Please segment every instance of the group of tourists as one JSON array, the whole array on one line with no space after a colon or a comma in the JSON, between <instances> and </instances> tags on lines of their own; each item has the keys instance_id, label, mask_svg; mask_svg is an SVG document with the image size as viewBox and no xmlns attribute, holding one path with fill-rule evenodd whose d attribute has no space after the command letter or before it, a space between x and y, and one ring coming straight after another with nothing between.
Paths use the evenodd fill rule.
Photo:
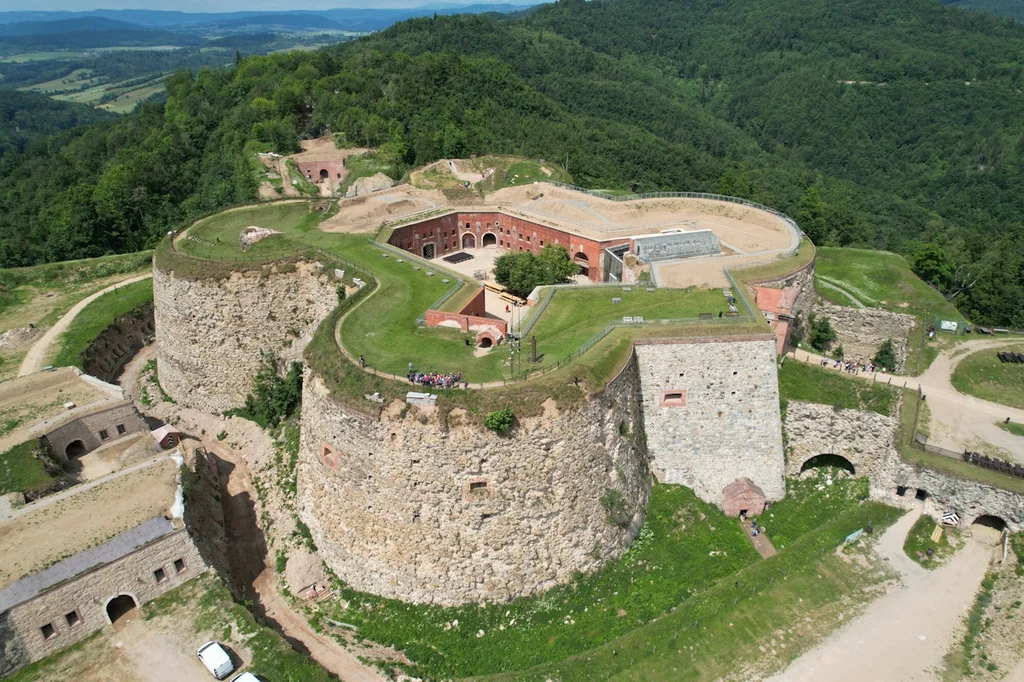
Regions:
<instances>
[{"instance_id":1,"label":"group of tourists","mask_svg":"<svg viewBox=\"0 0 1024 682\"><path fill-rule=\"evenodd\" d=\"M822 357L820 365L827 368L831 362L833 368L838 369L850 374L857 375L862 371L867 373L884 372L884 368L877 366L871 361L862 362L861 360L852 361L848 361L841 359L831 360L826 357Z\"/></svg>"},{"instance_id":2,"label":"group of tourists","mask_svg":"<svg viewBox=\"0 0 1024 682\"><path fill-rule=\"evenodd\" d=\"M417 385L433 388L447 389L458 388L463 382L463 376L462 372L445 374L437 373L427 373L410 370L407 376L408 380Z\"/></svg>"}]
</instances>

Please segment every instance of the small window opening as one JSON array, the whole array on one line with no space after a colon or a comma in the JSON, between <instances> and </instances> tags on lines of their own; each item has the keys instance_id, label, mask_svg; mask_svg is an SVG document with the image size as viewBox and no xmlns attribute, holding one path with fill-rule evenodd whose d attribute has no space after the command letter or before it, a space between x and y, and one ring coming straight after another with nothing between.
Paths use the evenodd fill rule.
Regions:
<instances>
[{"instance_id":1,"label":"small window opening","mask_svg":"<svg viewBox=\"0 0 1024 682\"><path fill-rule=\"evenodd\" d=\"M100 430L99 433L101 440L105 440L109 438L109 435L107 430Z\"/></svg>"},{"instance_id":2,"label":"small window opening","mask_svg":"<svg viewBox=\"0 0 1024 682\"><path fill-rule=\"evenodd\" d=\"M674 393L665 393L663 400L682 400L682 393L676 392Z\"/></svg>"},{"instance_id":3,"label":"small window opening","mask_svg":"<svg viewBox=\"0 0 1024 682\"><path fill-rule=\"evenodd\" d=\"M487 488L487 483L480 481L470 482L470 491L474 491L483 490Z\"/></svg>"},{"instance_id":4,"label":"small window opening","mask_svg":"<svg viewBox=\"0 0 1024 682\"><path fill-rule=\"evenodd\" d=\"M186 566L182 558L178 558L173 562L174 568L177 573L181 573L185 571Z\"/></svg>"},{"instance_id":5,"label":"small window opening","mask_svg":"<svg viewBox=\"0 0 1024 682\"><path fill-rule=\"evenodd\" d=\"M421 512L417 511L412 513L412 521L417 524L420 520L420 513Z\"/></svg>"},{"instance_id":6,"label":"small window opening","mask_svg":"<svg viewBox=\"0 0 1024 682\"><path fill-rule=\"evenodd\" d=\"M56 636L56 631L52 623L48 623L41 627L41 633L45 640L48 640Z\"/></svg>"},{"instance_id":7,"label":"small window opening","mask_svg":"<svg viewBox=\"0 0 1024 682\"><path fill-rule=\"evenodd\" d=\"M118 435L122 435L126 432L126 428L124 424L119 424L116 426L116 430Z\"/></svg>"},{"instance_id":8,"label":"small window opening","mask_svg":"<svg viewBox=\"0 0 1024 682\"><path fill-rule=\"evenodd\" d=\"M163 582L167 579L165 571L161 567L160 569L156 569L153 573L155 580L158 584Z\"/></svg>"},{"instance_id":9,"label":"small window opening","mask_svg":"<svg viewBox=\"0 0 1024 682\"><path fill-rule=\"evenodd\" d=\"M72 628L81 623L82 620L80 616L77 611L73 611L65 614L65 618L68 626Z\"/></svg>"}]
</instances>

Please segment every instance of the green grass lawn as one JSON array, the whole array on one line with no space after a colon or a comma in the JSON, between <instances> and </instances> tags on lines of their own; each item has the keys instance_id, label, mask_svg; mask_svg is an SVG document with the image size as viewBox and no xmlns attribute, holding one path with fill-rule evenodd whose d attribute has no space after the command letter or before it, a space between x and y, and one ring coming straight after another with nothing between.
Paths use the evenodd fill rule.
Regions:
<instances>
[{"instance_id":1,"label":"green grass lawn","mask_svg":"<svg viewBox=\"0 0 1024 682\"><path fill-rule=\"evenodd\" d=\"M997 422L998 427L1016 436L1024 437L1024 424L1012 422Z\"/></svg>"},{"instance_id":2,"label":"green grass lawn","mask_svg":"<svg viewBox=\"0 0 1024 682\"><path fill-rule=\"evenodd\" d=\"M397 169L379 160L376 154L372 152L360 155L351 156L346 159L346 174L338 189L338 195L344 195L354 182L362 178L369 177L381 172L393 179L398 177Z\"/></svg>"},{"instance_id":3,"label":"green grass lawn","mask_svg":"<svg viewBox=\"0 0 1024 682\"><path fill-rule=\"evenodd\" d=\"M1024 353L1024 345L1012 345L995 349L988 349L976 352L966 357L957 364L951 379L953 386L960 392L993 402L1017 408L1024 409L1024 364L1002 363L997 356L997 351L1010 350Z\"/></svg>"},{"instance_id":4,"label":"green grass lawn","mask_svg":"<svg viewBox=\"0 0 1024 682\"><path fill-rule=\"evenodd\" d=\"M67 330L61 335L56 355L50 364L57 366L81 366L82 355L91 343L118 317L128 313L153 299L152 279L145 279L121 287L98 298L83 309L75 318Z\"/></svg>"},{"instance_id":5,"label":"green grass lawn","mask_svg":"<svg viewBox=\"0 0 1024 682\"><path fill-rule=\"evenodd\" d=\"M625 316L641 316L647 320L696 318L702 313L711 313L717 317L718 312L728 312L728 303L719 290L679 289L657 289L648 293L645 288L634 286L629 293L618 287L586 287L558 290L528 336L537 336L538 352L545 355L545 362L562 360L611 323L620 320ZM621 303L612 303L613 298L621 299Z\"/></svg>"},{"instance_id":6,"label":"green grass lawn","mask_svg":"<svg viewBox=\"0 0 1024 682\"><path fill-rule=\"evenodd\" d=\"M783 401L796 400L831 405L838 408L871 410L888 416L898 396L897 389L881 383L872 383L866 380L848 376L839 371L790 360L784 363L778 373L780 397Z\"/></svg>"},{"instance_id":7,"label":"green grass lawn","mask_svg":"<svg viewBox=\"0 0 1024 682\"><path fill-rule=\"evenodd\" d=\"M963 315L937 291L914 274L903 257L893 253L859 249L819 247L815 267L818 296L839 305L851 306L850 295L867 308L875 308L913 315L918 321L919 327L911 332L909 343L908 373L915 374L925 370L938 353L936 345L939 341L922 341L921 329L926 329L934 323L935 317L963 322Z\"/></svg>"},{"instance_id":8,"label":"green grass lawn","mask_svg":"<svg viewBox=\"0 0 1024 682\"><path fill-rule=\"evenodd\" d=\"M319 188L303 175L296 162L292 159L287 159L286 164L288 172L288 182L296 189L300 192L314 197L319 195Z\"/></svg>"},{"instance_id":9,"label":"green grass lawn","mask_svg":"<svg viewBox=\"0 0 1024 682\"><path fill-rule=\"evenodd\" d=\"M623 558L597 573L580 577L574 585L555 588L540 596L518 599L506 604L468 605L454 609L405 604L351 591L339 584L340 596L349 606L336 605L328 617L358 626L360 636L401 649L418 665L409 672L435 680L520 669L562 658L599 645L656 618L723 579L760 560L735 520L726 518L716 507L702 502L686 487L657 484L652 492L644 527ZM459 625L446 629L444 624L456 621Z\"/></svg>"},{"instance_id":10,"label":"green grass lawn","mask_svg":"<svg viewBox=\"0 0 1024 682\"><path fill-rule=\"evenodd\" d=\"M48 474L43 462L35 455L46 452L37 438L18 445L0 455L0 494L29 491L46 487L55 480Z\"/></svg>"},{"instance_id":11,"label":"green grass lawn","mask_svg":"<svg viewBox=\"0 0 1024 682\"><path fill-rule=\"evenodd\" d=\"M891 570L867 556L867 566L835 556L835 549L849 533L871 524L878 534L902 513L879 503L867 502L846 511L819 528L808 533L774 557L753 564L690 598L660 617L611 640L563 660L525 670L482 678L494 682L559 680L563 682L580 682L605 679L635 682L660 680L709 682L725 679L761 679L761 675L751 674L747 667L765 663L776 671L844 622L850 607L871 599L870 588L893 576ZM769 643L779 651L771 653L763 646ZM865 554L855 545L847 551Z\"/></svg>"},{"instance_id":12,"label":"green grass lawn","mask_svg":"<svg viewBox=\"0 0 1024 682\"><path fill-rule=\"evenodd\" d=\"M868 581L829 564L828 579L822 584L822 564L834 560L830 551L850 532L873 522L879 530L899 516L893 509L872 503L860 504L866 479L844 479L831 486L816 486L813 479L791 483L785 501L776 503L762 519L774 537L773 525L790 545L776 559L761 561L736 519L727 518L714 506L703 503L687 488L671 485L654 485L646 520L637 538L621 560L592 575L580 576L574 584L504 604L469 605L457 608L411 605L351 591L338 583L342 601L323 616L355 625L362 637L403 649L414 665L407 672L431 680L495 674L501 679L559 679L552 669L566 673L565 660L601 678L573 674L564 679L603 679L605 670L627 670L634 655L639 662L635 672L645 668L644 657L650 653L652 631L662 632L665 620L684 631L697 619L704 623L722 609L722 619L742 619L744 637L765 626L746 621L748 613L777 621L781 616L779 603L762 611L763 597L751 598L754 585L764 590L774 583L785 586L786 609L793 608L801 591L805 599L828 601L828 593L843 584L832 599L861 589ZM659 633L658 644L687 673L682 679L716 679L712 676L700 677L696 664ZM726 654L727 647L716 643L718 675L735 669L736 659ZM703 626L698 634L688 630L678 643L692 644L694 637L705 637ZM527 670L539 664L543 673L521 672L504 676L502 672ZM675 675L641 677L632 679L676 679ZM607 668L588 663L595 654Z\"/></svg>"},{"instance_id":13,"label":"green grass lawn","mask_svg":"<svg viewBox=\"0 0 1024 682\"><path fill-rule=\"evenodd\" d=\"M957 545L951 542L948 536L951 531L945 528L938 542L932 542L931 537L934 530L939 524L930 516L922 515L915 523L908 534L904 544L904 552L913 560L929 570L933 570L941 565L955 552ZM932 549L932 556L928 556L927 551Z\"/></svg>"},{"instance_id":14,"label":"green grass lawn","mask_svg":"<svg viewBox=\"0 0 1024 682\"><path fill-rule=\"evenodd\" d=\"M183 238L177 240L175 246L183 253L200 258L224 260L243 259L250 260L271 259L288 255L302 248L298 238L319 224L322 216L309 210L309 204L304 201L276 203L221 212L198 222L189 230L189 234L214 244L212 248L198 242ZM293 238L272 236L258 242L244 253L239 246L239 234L247 226L256 226L279 231Z\"/></svg>"},{"instance_id":15,"label":"green grass lawn","mask_svg":"<svg viewBox=\"0 0 1024 682\"><path fill-rule=\"evenodd\" d=\"M776 548L780 550L793 543L800 537L849 511L868 496L869 479L863 476L855 478L843 470L831 467L820 467L812 470L799 479L786 479L786 498L772 504L758 520L767 530L767 534Z\"/></svg>"}]
</instances>

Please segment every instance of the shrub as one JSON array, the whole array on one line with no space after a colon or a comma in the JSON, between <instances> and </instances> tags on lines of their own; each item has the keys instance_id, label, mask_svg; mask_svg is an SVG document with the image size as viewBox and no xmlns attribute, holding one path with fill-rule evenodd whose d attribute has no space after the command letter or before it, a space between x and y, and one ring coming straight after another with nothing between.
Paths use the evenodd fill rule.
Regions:
<instances>
[{"instance_id":1,"label":"shrub","mask_svg":"<svg viewBox=\"0 0 1024 682\"><path fill-rule=\"evenodd\" d=\"M484 424L487 428L499 433L503 433L509 430L514 424L515 416L510 408L506 407L499 410L491 412L484 420Z\"/></svg>"},{"instance_id":2,"label":"shrub","mask_svg":"<svg viewBox=\"0 0 1024 682\"><path fill-rule=\"evenodd\" d=\"M890 338L881 344L873 360L874 364L885 369L886 371L893 372L896 368L897 360L892 339Z\"/></svg>"},{"instance_id":3,"label":"shrub","mask_svg":"<svg viewBox=\"0 0 1024 682\"><path fill-rule=\"evenodd\" d=\"M288 418L300 404L302 392L302 366L296 362L291 363L286 377L279 376L273 353L262 350L260 367L253 380L253 391L247 395L243 409L232 412L255 422L264 428L275 427L283 420Z\"/></svg>"},{"instance_id":4,"label":"shrub","mask_svg":"<svg viewBox=\"0 0 1024 682\"><path fill-rule=\"evenodd\" d=\"M629 524L630 517L626 508L626 503L620 491L613 489L606 489L600 501L606 513L606 519L608 523L623 528Z\"/></svg>"},{"instance_id":5,"label":"shrub","mask_svg":"<svg viewBox=\"0 0 1024 682\"><path fill-rule=\"evenodd\" d=\"M822 352L827 351L831 344L836 338L836 334L828 318L818 318L812 315L809 319L810 324L809 343L817 351Z\"/></svg>"},{"instance_id":6,"label":"shrub","mask_svg":"<svg viewBox=\"0 0 1024 682\"><path fill-rule=\"evenodd\" d=\"M343 302L346 297L346 293L344 285L337 285L336 292L339 303Z\"/></svg>"}]
</instances>

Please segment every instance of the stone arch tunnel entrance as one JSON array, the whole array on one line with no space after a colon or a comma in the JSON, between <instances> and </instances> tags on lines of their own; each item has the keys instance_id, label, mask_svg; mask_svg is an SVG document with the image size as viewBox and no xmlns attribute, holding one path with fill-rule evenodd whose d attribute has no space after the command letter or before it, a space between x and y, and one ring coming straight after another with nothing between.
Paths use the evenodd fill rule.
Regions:
<instances>
[{"instance_id":1,"label":"stone arch tunnel entrance","mask_svg":"<svg viewBox=\"0 0 1024 682\"><path fill-rule=\"evenodd\" d=\"M123 617L136 609L138 605L134 597L128 594L121 594L108 601L106 608L106 613L109 621L113 624Z\"/></svg>"},{"instance_id":2,"label":"stone arch tunnel entrance","mask_svg":"<svg viewBox=\"0 0 1024 682\"><path fill-rule=\"evenodd\" d=\"M836 454L826 453L828 454L820 454L810 458L801 466L800 473L816 468L824 468L829 467L842 469L853 475L857 474L854 464L844 457Z\"/></svg>"},{"instance_id":3,"label":"stone arch tunnel entrance","mask_svg":"<svg viewBox=\"0 0 1024 682\"><path fill-rule=\"evenodd\" d=\"M65 453L68 459L80 457L87 454L87 448L82 440L74 440L66 446Z\"/></svg>"},{"instance_id":4,"label":"stone arch tunnel entrance","mask_svg":"<svg viewBox=\"0 0 1024 682\"><path fill-rule=\"evenodd\" d=\"M329 172L325 169L321 169L319 173L319 176L321 180L327 180L329 177Z\"/></svg>"},{"instance_id":5,"label":"stone arch tunnel entrance","mask_svg":"<svg viewBox=\"0 0 1024 682\"><path fill-rule=\"evenodd\" d=\"M972 522L972 526L981 526L991 528L1001 532L1006 528L1006 521L1000 517L988 514L979 516Z\"/></svg>"},{"instance_id":6,"label":"stone arch tunnel entrance","mask_svg":"<svg viewBox=\"0 0 1024 682\"><path fill-rule=\"evenodd\" d=\"M580 266L580 274L584 276L589 276L589 259L586 254L582 252L577 252L574 257L574 262Z\"/></svg>"},{"instance_id":7,"label":"stone arch tunnel entrance","mask_svg":"<svg viewBox=\"0 0 1024 682\"><path fill-rule=\"evenodd\" d=\"M482 242L483 247L493 246L497 246L497 239L495 233L488 233L483 235Z\"/></svg>"},{"instance_id":8,"label":"stone arch tunnel entrance","mask_svg":"<svg viewBox=\"0 0 1024 682\"><path fill-rule=\"evenodd\" d=\"M471 248L475 248L476 244L475 234L467 233L463 235L462 242L462 248L465 249Z\"/></svg>"}]
</instances>

